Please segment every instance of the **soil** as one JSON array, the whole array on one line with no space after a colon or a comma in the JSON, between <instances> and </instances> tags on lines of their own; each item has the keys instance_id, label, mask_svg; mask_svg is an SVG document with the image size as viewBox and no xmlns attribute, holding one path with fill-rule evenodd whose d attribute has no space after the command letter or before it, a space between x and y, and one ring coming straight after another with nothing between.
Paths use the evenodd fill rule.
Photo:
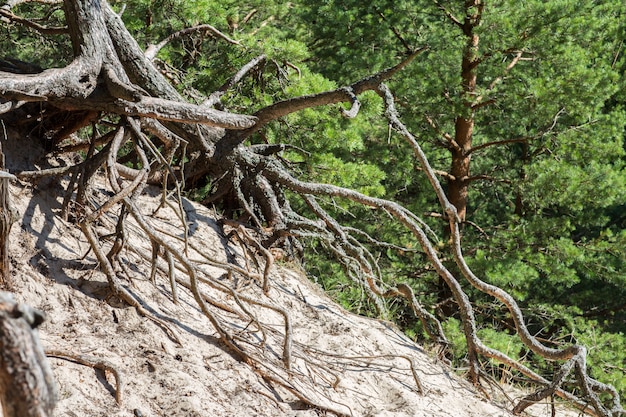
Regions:
<instances>
[{"instance_id":1,"label":"soil","mask_svg":"<svg viewBox=\"0 0 626 417\"><path fill-rule=\"evenodd\" d=\"M297 265L277 262L272 268L269 293L264 295L259 280L228 274L218 266L206 264L202 272L219 283L235 288L241 294L287 310L293 326L292 361L290 373L283 369L284 318L274 309L248 306L257 321L247 323L211 306L216 315L232 332L238 331L249 350L268 360L266 365L252 365L241 360L223 344L210 321L202 313L191 292L178 285L178 303L174 302L167 274L159 271L154 283L149 279L151 246L138 226L129 220L126 246L121 255L126 267L119 280L161 324L144 317L112 295L106 279L78 226L59 217L66 180L44 179L35 184L12 182L12 197L21 217L11 230L11 265L16 299L46 312L47 318L38 331L44 348L107 360L119 370L121 381L120 403L116 402L116 380L113 374L52 356L50 360L60 393L55 415L76 417L103 416L317 416L321 415L499 417L509 416L512 403L486 382L479 391L390 323L353 315L330 300ZM218 262L231 262L251 271L262 271L263 261L217 224L215 212L187 200L182 201L189 231L187 240L197 248L190 257L205 255ZM10 172L69 163L62 160L52 160L25 139L14 138L3 144ZM169 233L179 245L182 227L174 208L166 207L152 214L160 201L159 190L150 190L138 203L153 225ZM534 416L550 416L551 407L544 404L530 408ZM235 306L233 298L205 287L210 296ZM99 227L102 233L113 224L113 219L104 216ZM106 191L94 185L100 199L108 197ZM560 408L556 415L579 415ZM274 371L282 385L267 378ZM316 404L316 408L304 403L303 397ZM266 332L253 331L259 323ZM184 272L177 270L177 277L184 278Z\"/></svg>"}]
</instances>

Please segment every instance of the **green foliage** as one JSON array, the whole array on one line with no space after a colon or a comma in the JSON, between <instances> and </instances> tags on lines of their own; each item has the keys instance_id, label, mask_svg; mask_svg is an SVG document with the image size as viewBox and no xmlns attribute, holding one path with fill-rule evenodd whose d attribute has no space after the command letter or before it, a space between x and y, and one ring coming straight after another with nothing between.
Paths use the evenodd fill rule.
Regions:
<instances>
[{"instance_id":1,"label":"green foliage","mask_svg":"<svg viewBox=\"0 0 626 417\"><path fill-rule=\"evenodd\" d=\"M453 355L453 364L457 366L461 366L467 361L466 357L467 353L467 346L461 323L458 319L452 317L445 320L442 324L443 330L447 337L450 344L449 348Z\"/></svg>"},{"instance_id":2,"label":"green foliage","mask_svg":"<svg viewBox=\"0 0 626 417\"><path fill-rule=\"evenodd\" d=\"M43 68L61 67L70 62L72 55L72 48L68 37L62 35L44 36L33 29L27 28L21 25L3 23L0 27L0 58L11 58L38 65ZM32 2L20 4L12 9L13 13L25 18L34 19L49 27L64 27L64 15L61 9L57 9L51 13L48 13L49 6ZM46 19L42 20L45 15Z\"/></svg>"},{"instance_id":3,"label":"green foliage","mask_svg":"<svg viewBox=\"0 0 626 417\"><path fill-rule=\"evenodd\" d=\"M620 392L626 392L626 362L622 353L626 350L626 337L623 332L616 333L612 333L604 331L604 327L594 320L586 320L578 319L577 323L580 328L576 334L577 340L581 343L591 347L589 353L588 362L593 372L593 377L602 378L602 380L613 385Z\"/></svg>"}]
</instances>

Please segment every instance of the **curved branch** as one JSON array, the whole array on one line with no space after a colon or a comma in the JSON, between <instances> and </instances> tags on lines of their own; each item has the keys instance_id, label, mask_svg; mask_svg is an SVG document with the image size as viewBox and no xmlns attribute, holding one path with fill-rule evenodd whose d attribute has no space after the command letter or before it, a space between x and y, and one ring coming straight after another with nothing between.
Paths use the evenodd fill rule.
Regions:
<instances>
[{"instance_id":1,"label":"curved branch","mask_svg":"<svg viewBox=\"0 0 626 417\"><path fill-rule=\"evenodd\" d=\"M126 28L120 17L113 11L108 3L103 3L103 12L107 29L115 48L116 53L123 68L133 84L140 86L152 96L173 101L187 102L178 92L165 78L145 55L141 48ZM209 126L188 125L178 126L167 125L169 129L189 142L189 151L200 150L204 152L213 152L214 145L224 134L222 129Z\"/></svg>"},{"instance_id":2,"label":"curved branch","mask_svg":"<svg viewBox=\"0 0 626 417\"><path fill-rule=\"evenodd\" d=\"M349 118L354 118L357 116L360 109L360 103L357 97L354 93L350 88L345 88L351 99L351 107L349 110L341 109L341 113L344 117Z\"/></svg>"},{"instance_id":3,"label":"curved branch","mask_svg":"<svg viewBox=\"0 0 626 417\"><path fill-rule=\"evenodd\" d=\"M16 15L11 12L8 8L4 7L0 7L0 16L10 21L17 23L35 30L40 33L47 35L53 35L64 34L68 33L68 27L48 27L44 26L25 18Z\"/></svg>"},{"instance_id":4,"label":"curved branch","mask_svg":"<svg viewBox=\"0 0 626 417\"><path fill-rule=\"evenodd\" d=\"M256 112L255 115L259 119L258 123L254 126L254 131L258 130L271 121L295 112L308 108L342 102L352 102L354 97L366 91L374 90L384 81L390 78L396 73L408 65L420 54L428 49L428 47L423 47L416 50L404 60L395 66L368 77L364 78L349 86L330 91L288 99L271 105Z\"/></svg>"},{"instance_id":5,"label":"curved branch","mask_svg":"<svg viewBox=\"0 0 626 417\"><path fill-rule=\"evenodd\" d=\"M451 289L452 293L460 308L468 349L471 378L476 382L478 381L479 367L477 354L478 350L477 343L479 343L473 310L468 297L454 276L445 266L422 228L414 219L414 215L402 206L392 201L367 196L356 191L328 184L310 183L298 180L284 170L273 161L259 160L258 165L262 167L266 176L287 188L297 193L341 197L368 206L385 210L411 231L418 241L437 272Z\"/></svg>"},{"instance_id":6,"label":"curved branch","mask_svg":"<svg viewBox=\"0 0 626 417\"><path fill-rule=\"evenodd\" d=\"M240 45L240 42L232 39L222 32L217 29L213 26L208 24L203 24L196 26L183 29L168 36L156 45L151 45L146 49L145 54L146 58L152 61L163 47L173 40L195 32L210 32L212 35L220 38L231 44Z\"/></svg>"},{"instance_id":7,"label":"curved branch","mask_svg":"<svg viewBox=\"0 0 626 417\"><path fill-rule=\"evenodd\" d=\"M92 368L110 372L115 376L116 386L115 398L118 405L122 406L123 396L123 391L124 385L122 375L115 365L108 361L97 357L79 354L75 354L70 352L54 349L46 349L44 353L48 356L70 361L86 366L88 366Z\"/></svg>"},{"instance_id":8,"label":"curved branch","mask_svg":"<svg viewBox=\"0 0 626 417\"><path fill-rule=\"evenodd\" d=\"M8 100L31 101L45 101L53 99L62 99L68 97L73 97L84 99L91 94L96 87L97 83L96 79L102 62L102 58L80 56L64 68L46 70L38 74L17 74L5 72L0 72L0 97Z\"/></svg>"},{"instance_id":9,"label":"curved branch","mask_svg":"<svg viewBox=\"0 0 626 417\"><path fill-rule=\"evenodd\" d=\"M261 65L266 61L267 57L265 54L263 54L253 59L245 65L232 77L228 80L219 88L210 95L201 105L211 107L218 103L220 99L225 93L227 91L241 81L245 75L255 68Z\"/></svg>"},{"instance_id":10,"label":"curved branch","mask_svg":"<svg viewBox=\"0 0 626 417\"><path fill-rule=\"evenodd\" d=\"M216 144L216 158L220 158L245 141L249 136L258 131L270 122L295 112L314 107L343 102L354 102L354 97L366 91L375 90L380 84L411 63L421 53L429 49L425 46L416 50L404 60L395 66L368 77L364 78L349 86L343 87L330 91L297 97L281 101L261 109L253 115L259 119L253 127L224 137Z\"/></svg>"}]
</instances>

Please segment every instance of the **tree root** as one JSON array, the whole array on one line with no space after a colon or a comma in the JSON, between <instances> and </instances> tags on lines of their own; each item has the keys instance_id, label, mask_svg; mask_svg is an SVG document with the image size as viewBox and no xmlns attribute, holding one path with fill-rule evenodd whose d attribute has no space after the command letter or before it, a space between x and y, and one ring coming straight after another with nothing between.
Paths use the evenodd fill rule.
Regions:
<instances>
[{"instance_id":1,"label":"tree root","mask_svg":"<svg viewBox=\"0 0 626 417\"><path fill-rule=\"evenodd\" d=\"M561 350L547 347L530 334L525 324L522 312L514 299L506 292L500 288L486 283L475 276L467 264L462 252L459 226L460 222L454 207L448 200L437 178L420 146L411 134L400 121L395 110L392 94L385 85L381 84L379 91L386 104L386 113L391 123L409 143L421 165L438 197L442 207L447 215L452 233L453 253L457 265L468 282L481 292L491 295L507 307L515 324L517 334L526 347L541 357L548 360L565 360L556 376L548 386L524 398L514 407L514 411L517 415L530 405L555 393L559 394L563 393L559 388L573 367L580 387L590 401L598 415L606 417L616 416L625 413L620 404L619 396L614 388L601 383L588 376L586 361L587 352L583 346L573 345ZM467 341L469 350L475 349L475 354L479 353L491 358L499 360L514 368L521 370L522 366L515 361L498 352L485 346L476 335L475 324L473 331L465 335L472 339ZM611 408L605 407L596 394L596 390L609 394L612 400ZM463 303L457 299L462 310L471 309L471 305ZM470 317L474 314L469 310L464 315Z\"/></svg>"},{"instance_id":2,"label":"tree root","mask_svg":"<svg viewBox=\"0 0 626 417\"><path fill-rule=\"evenodd\" d=\"M106 360L92 356L75 354L65 351L53 349L46 349L45 354L49 357L54 357L75 362L95 369L99 369L105 372L110 372L115 376L116 386L115 398L118 406L122 406L123 402L123 387L124 387L122 375L114 364Z\"/></svg>"}]
</instances>

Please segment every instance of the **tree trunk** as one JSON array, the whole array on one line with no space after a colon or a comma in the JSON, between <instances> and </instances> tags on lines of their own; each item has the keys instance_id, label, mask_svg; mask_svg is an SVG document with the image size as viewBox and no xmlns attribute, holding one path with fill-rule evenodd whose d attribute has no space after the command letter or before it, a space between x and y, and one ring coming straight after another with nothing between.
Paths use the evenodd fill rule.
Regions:
<instances>
[{"instance_id":1,"label":"tree trunk","mask_svg":"<svg viewBox=\"0 0 626 417\"><path fill-rule=\"evenodd\" d=\"M473 108L477 79L478 54L479 36L474 33L474 28L479 25L482 11L482 5L481 0L466 0L465 5L466 16L461 27L466 40L462 58L461 71L463 102L465 107L463 114L457 115L455 122L454 140L450 144L451 160L450 175L447 182L447 197L450 203L456 208L458 216L461 222L465 221L467 213L468 193L468 180L470 173L471 151L475 121ZM446 282L440 277L437 284L438 300L441 307L442 314L446 316L452 316L456 311L455 307L446 301L452 298L452 293ZM449 239L453 234L448 223L443 231Z\"/></svg>"},{"instance_id":2,"label":"tree trunk","mask_svg":"<svg viewBox=\"0 0 626 417\"><path fill-rule=\"evenodd\" d=\"M4 417L44 417L51 416L55 405L57 393L52 374L43 350L40 344L36 328L44 319L43 313L28 306L17 304L9 293L0 293L0 400Z\"/></svg>"},{"instance_id":3,"label":"tree trunk","mask_svg":"<svg viewBox=\"0 0 626 417\"><path fill-rule=\"evenodd\" d=\"M466 40L466 44L463 52L461 73L462 83L463 101L466 108L463 114L456 117L455 128L454 142L451 147L452 158L450 171L451 177L448 181L448 199L456 208L461 221L465 220L467 212L468 186L468 179L470 175L470 165L473 134L475 124L473 106L476 93L479 36L473 31L480 23L483 6L481 0L467 0L465 4L466 16L462 28Z\"/></svg>"}]
</instances>

